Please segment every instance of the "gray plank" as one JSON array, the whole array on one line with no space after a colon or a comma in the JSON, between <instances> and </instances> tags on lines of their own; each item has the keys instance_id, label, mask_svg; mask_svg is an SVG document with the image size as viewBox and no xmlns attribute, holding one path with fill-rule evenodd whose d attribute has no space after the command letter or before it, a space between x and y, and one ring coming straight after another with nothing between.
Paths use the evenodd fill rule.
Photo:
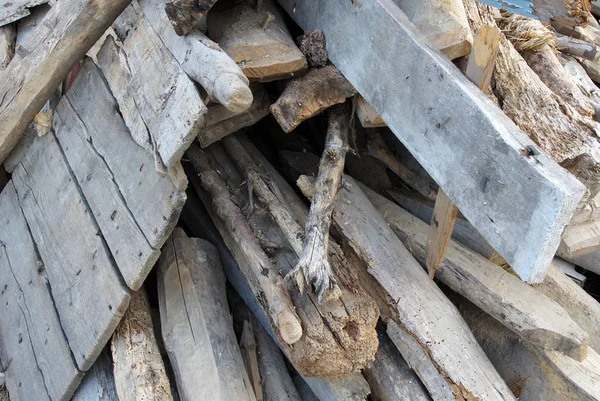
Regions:
<instances>
[{"instance_id":1,"label":"gray plank","mask_svg":"<svg viewBox=\"0 0 600 401\"><path fill-rule=\"evenodd\" d=\"M13 183L9 182L0 196L0 306L0 358L4 364L6 383L13 401L48 400L67 400L76 389L83 375L77 370L60 324L46 280L42 261L39 259L26 222L21 210Z\"/></svg>"},{"instance_id":2,"label":"gray plank","mask_svg":"<svg viewBox=\"0 0 600 401\"><path fill-rule=\"evenodd\" d=\"M109 357L109 352L106 347L92 367L85 376L80 386L77 390L71 401L119 401L116 391L113 373L113 365Z\"/></svg>"},{"instance_id":3,"label":"gray plank","mask_svg":"<svg viewBox=\"0 0 600 401\"><path fill-rule=\"evenodd\" d=\"M429 44L392 0L375 0L361 3L320 0L278 0L304 30L322 29L326 37L328 57L381 116L388 126L443 189L466 217L525 281L541 282L559 243L562 231L572 215L583 193L583 185L547 156L494 104L478 89L463 76L461 72ZM522 156L525 149L532 149L534 156Z\"/></svg>"},{"instance_id":4,"label":"gray plank","mask_svg":"<svg viewBox=\"0 0 600 401\"><path fill-rule=\"evenodd\" d=\"M51 290L63 329L79 369L86 372L102 350L126 309L129 301L129 294L122 284L102 237L76 184L69 171L55 137L51 132L35 141L13 173L13 180L25 216L45 267Z\"/></svg>"},{"instance_id":5,"label":"gray plank","mask_svg":"<svg viewBox=\"0 0 600 401\"><path fill-rule=\"evenodd\" d=\"M49 0L12 0L10 1L6 1L0 8L0 26L2 26L18 20L31 14L30 13L29 9L38 5L48 3Z\"/></svg>"}]
</instances>

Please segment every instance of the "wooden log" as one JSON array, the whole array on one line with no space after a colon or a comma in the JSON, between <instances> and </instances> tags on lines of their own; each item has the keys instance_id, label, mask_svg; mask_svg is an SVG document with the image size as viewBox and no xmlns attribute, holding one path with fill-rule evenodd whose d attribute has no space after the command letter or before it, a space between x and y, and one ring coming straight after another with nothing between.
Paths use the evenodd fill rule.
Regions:
<instances>
[{"instance_id":1,"label":"wooden log","mask_svg":"<svg viewBox=\"0 0 600 401\"><path fill-rule=\"evenodd\" d=\"M408 399L416 401L428 401L431 399L427 391L415 373L409 366L383 329L379 330L379 341L380 345L375 358L371 366L364 370L364 374L367 379L372 390L372 396L381 401L400 401Z\"/></svg>"},{"instance_id":2,"label":"wooden log","mask_svg":"<svg viewBox=\"0 0 600 401\"><path fill-rule=\"evenodd\" d=\"M599 55L597 47L595 44L589 43L582 40L576 39L564 35L558 34L555 42L556 46L560 51L564 53L576 57L580 57L592 61L596 61Z\"/></svg>"},{"instance_id":3,"label":"wooden log","mask_svg":"<svg viewBox=\"0 0 600 401\"><path fill-rule=\"evenodd\" d=\"M365 128L371 128L382 127L386 126L385 123L375 110L362 96L358 95L356 103L356 114L361 124Z\"/></svg>"},{"instance_id":4,"label":"wooden log","mask_svg":"<svg viewBox=\"0 0 600 401\"><path fill-rule=\"evenodd\" d=\"M145 18L150 24L161 40L186 73L203 87L211 98L224 106L233 113L240 113L248 109L252 102L252 94L248 86L248 80L242 71L230 57L215 43L198 30L194 30L184 37L178 37L171 28L163 10L163 2L159 0L144 0L139 2Z\"/></svg>"},{"instance_id":5,"label":"wooden log","mask_svg":"<svg viewBox=\"0 0 600 401\"><path fill-rule=\"evenodd\" d=\"M173 26L174 31L180 36L187 35L196 28L205 23L206 16L211 7L212 7L217 0L167 0L165 3L164 9Z\"/></svg>"},{"instance_id":6,"label":"wooden log","mask_svg":"<svg viewBox=\"0 0 600 401\"><path fill-rule=\"evenodd\" d=\"M2 223L0 231L0 300L3 306L0 310L0 354L7 387L13 401L44 400L68 400L79 384L83 375L75 365L56 310L53 298L48 286L44 264L37 252L36 246L20 206L16 191L11 180L0 195L0 219Z\"/></svg>"},{"instance_id":7,"label":"wooden log","mask_svg":"<svg viewBox=\"0 0 600 401\"><path fill-rule=\"evenodd\" d=\"M51 132L36 139L13 173L12 177L22 209L42 260L61 325L79 370L85 371L89 369L106 344L129 304L129 292L122 282L107 245L87 204L76 183L77 179L70 171L59 143Z\"/></svg>"},{"instance_id":8,"label":"wooden log","mask_svg":"<svg viewBox=\"0 0 600 401\"><path fill-rule=\"evenodd\" d=\"M587 353L588 335L568 314L562 307L536 292L532 288L483 257L477 255L459 244L450 242L446 258L441 264L436 276L441 281L455 291L467 298L499 321L526 341L545 348L559 351L579 360L583 359ZM425 264L427 256L426 249L429 229L427 225L398 206L363 186L363 190L373 205L386 220L391 228L420 263Z\"/></svg>"},{"instance_id":9,"label":"wooden log","mask_svg":"<svg viewBox=\"0 0 600 401\"><path fill-rule=\"evenodd\" d=\"M341 105L333 108L329 112L329 120L323 153L320 163L315 186L315 193L311 203L310 211L306 220L304 243L297 265L286 277L295 281L300 291L304 290L305 285L309 285L309 291L314 287L320 303L325 295L336 290L336 281L333 277L331 267L328 260L329 230L331 222L331 217L341 183L345 162L345 156L349 148L348 139L351 116L348 109Z\"/></svg>"},{"instance_id":10,"label":"wooden log","mask_svg":"<svg viewBox=\"0 0 600 401\"><path fill-rule=\"evenodd\" d=\"M150 308L145 290L141 290L132 293L130 305L122 320L112 336L111 347L114 370L114 377L117 393L120 401L164 400L173 401L169 382L155 337L150 312Z\"/></svg>"},{"instance_id":11,"label":"wooden log","mask_svg":"<svg viewBox=\"0 0 600 401\"><path fill-rule=\"evenodd\" d=\"M0 26L4 26L27 16L30 15L29 9L39 5L44 4L49 2L49 0L17 0L5 3L0 11Z\"/></svg>"},{"instance_id":12,"label":"wooden log","mask_svg":"<svg viewBox=\"0 0 600 401\"><path fill-rule=\"evenodd\" d=\"M0 71L4 70L7 66L14 56L16 39L16 24L11 24L0 27Z\"/></svg>"},{"instance_id":13,"label":"wooden log","mask_svg":"<svg viewBox=\"0 0 600 401\"><path fill-rule=\"evenodd\" d=\"M478 346L473 336L455 308L412 256L367 198L353 179L346 176L345 181L351 187L341 192L333 215L336 228L344 239L344 249L347 255L351 252L366 264L367 270L360 270L361 283L378 302L383 318L392 320L409 333L432 360L437 370L444 378L456 398L491 400L514 400L512 394ZM310 197L313 185L302 175L297 183L301 190Z\"/></svg>"},{"instance_id":14,"label":"wooden log","mask_svg":"<svg viewBox=\"0 0 600 401\"><path fill-rule=\"evenodd\" d=\"M81 384L70 401L119 401L116 390L113 373L113 365L109 355L110 351L106 348L100 355L90 370L86 374Z\"/></svg>"},{"instance_id":15,"label":"wooden log","mask_svg":"<svg viewBox=\"0 0 600 401\"><path fill-rule=\"evenodd\" d=\"M35 36L25 43L7 68L0 73L0 137L0 161L4 160L10 151L16 144L35 115L73 67L87 52L128 4L130 0L112 0L108 1L92 0L70 0L57 3L47 14L47 20L56 23L39 26Z\"/></svg>"},{"instance_id":16,"label":"wooden log","mask_svg":"<svg viewBox=\"0 0 600 401\"><path fill-rule=\"evenodd\" d=\"M256 84L253 88L252 94L253 98L252 105L245 111L241 113L234 113L228 110L223 105L217 105L209 106L205 119L204 126L198 134L198 140L202 148L204 148L228 135L238 131L243 128L253 125L269 114L269 109L271 102L267 93L262 85Z\"/></svg>"},{"instance_id":17,"label":"wooden log","mask_svg":"<svg viewBox=\"0 0 600 401\"><path fill-rule=\"evenodd\" d=\"M429 0L418 2L407 0L393 0L430 42L451 60L460 57L468 55L471 51L471 47L473 39L462 2L455 0L448 1L442 0Z\"/></svg>"},{"instance_id":18,"label":"wooden log","mask_svg":"<svg viewBox=\"0 0 600 401\"><path fill-rule=\"evenodd\" d=\"M243 0L235 0L225 1L221 0L213 7L208 20L208 28L210 35L240 67L249 79L265 82L293 77L305 71L307 67L307 61L294 42L289 32L285 22L284 16L272 0L261 0L260 10L256 9L253 1ZM264 22L268 15L272 17L270 23L265 27Z\"/></svg>"},{"instance_id":19,"label":"wooden log","mask_svg":"<svg viewBox=\"0 0 600 401\"><path fill-rule=\"evenodd\" d=\"M321 68L313 68L301 77L290 80L280 97L271 107L271 112L282 128L288 134L303 121L316 115L331 106L345 102L346 98L353 96L357 92L334 65L328 65Z\"/></svg>"},{"instance_id":20,"label":"wooden log","mask_svg":"<svg viewBox=\"0 0 600 401\"><path fill-rule=\"evenodd\" d=\"M158 292L163 340L174 371L179 397L183 400L256 400L244 369L242 359L234 333L225 292L225 278L216 248L207 241L187 237L181 228L177 228L164 246L157 270L158 280Z\"/></svg>"}]
</instances>

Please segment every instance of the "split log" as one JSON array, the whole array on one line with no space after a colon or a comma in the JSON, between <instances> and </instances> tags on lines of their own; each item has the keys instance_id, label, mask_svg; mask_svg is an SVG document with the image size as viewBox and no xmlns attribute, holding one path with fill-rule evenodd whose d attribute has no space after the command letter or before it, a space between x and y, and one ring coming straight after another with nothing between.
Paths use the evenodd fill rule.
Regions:
<instances>
[{"instance_id":1,"label":"split log","mask_svg":"<svg viewBox=\"0 0 600 401\"><path fill-rule=\"evenodd\" d=\"M204 125L198 134L198 141L203 148L225 137L246 127L253 125L269 114L269 109L271 102L267 93L261 84L252 85L253 91L252 90L253 101L251 106L245 111L241 113L235 113L230 111L224 106L216 104L208 107L208 111L205 117Z\"/></svg>"},{"instance_id":2,"label":"split log","mask_svg":"<svg viewBox=\"0 0 600 401\"><path fill-rule=\"evenodd\" d=\"M105 349L100 355L90 370L86 374L81 384L74 395L71 401L119 401L116 390L113 372L113 365L109 355L109 350Z\"/></svg>"},{"instance_id":3,"label":"split log","mask_svg":"<svg viewBox=\"0 0 600 401\"><path fill-rule=\"evenodd\" d=\"M216 248L207 241L187 237L181 228L177 228L163 248L163 252L158 263L158 294L160 310L162 337L174 371L179 397L183 400L212 400L219 401L244 400L251 401L255 400L243 364L233 329L225 292L225 278Z\"/></svg>"},{"instance_id":4,"label":"split log","mask_svg":"<svg viewBox=\"0 0 600 401\"><path fill-rule=\"evenodd\" d=\"M215 43L198 30L194 30L184 37L178 37L171 28L163 10L163 2L159 0L143 0L139 2L145 18L150 24L163 43L187 74L202 86L213 100L221 104L234 113L240 113L248 109L252 102L252 94L248 86L248 80L242 71L230 57Z\"/></svg>"},{"instance_id":5,"label":"split log","mask_svg":"<svg viewBox=\"0 0 600 401\"><path fill-rule=\"evenodd\" d=\"M323 153L320 163L315 186L315 193L311 203L310 211L306 220L304 243L297 265L285 278L295 281L300 291L304 291L305 285L309 285L309 292L313 287L320 303L326 294L332 294L336 289L337 285L328 260L329 232L331 221L331 216L342 180L346 154L349 149L348 138L349 133L350 113L343 105L332 107L329 113L329 120Z\"/></svg>"},{"instance_id":6,"label":"split log","mask_svg":"<svg viewBox=\"0 0 600 401\"><path fill-rule=\"evenodd\" d=\"M0 27L11 23L27 16L30 15L29 9L49 2L49 0L13 0L2 5L2 7L0 10Z\"/></svg>"},{"instance_id":7,"label":"split log","mask_svg":"<svg viewBox=\"0 0 600 401\"><path fill-rule=\"evenodd\" d=\"M17 143L34 117L75 64L81 59L128 4L131 0L68 0L59 2L49 11L45 18L56 23L39 26L34 36L24 44L6 69L0 73L0 136L0 161L4 160L10 151Z\"/></svg>"},{"instance_id":8,"label":"split log","mask_svg":"<svg viewBox=\"0 0 600 401\"><path fill-rule=\"evenodd\" d=\"M471 47L473 39L462 2L458 0L429 0L416 2L409 0L393 0L430 42L451 60L460 57L468 55L471 51Z\"/></svg>"},{"instance_id":9,"label":"split log","mask_svg":"<svg viewBox=\"0 0 600 401\"><path fill-rule=\"evenodd\" d=\"M284 17L277 5L271 0L260 0L261 6L258 11L253 0L221 0L212 8L208 22L208 28L210 35L240 67L249 79L265 82L292 77L305 71L307 67L307 61L294 42L288 30ZM265 24L266 17L270 19L269 23Z\"/></svg>"},{"instance_id":10,"label":"split log","mask_svg":"<svg viewBox=\"0 0 600 401\"><path fill-rule=\"evenodd\" d=\"M384 127L386 125L382 118L378 114L375 110L362 96L358 95L356 102L356 114L363 127L366 128Z\"/></svg>"},{"instance_id":11,"label":"split log","mask_svg":"<svg viewBox=\"0 0 600 401\"><path fill-rule=\"evenodd\" d=\"M576 57L580 57L592 61L596 61L599 55L597 46L595 44L586 42L578 39L572 38L568 36L557 34L555 44L558 49L564 53Z\"/></svg>"},{"instance_id":12,"label":"split log","mask_svg":"<svg viewBox=\"0 0 600 401\"><path fill-rule=\"evenodd\" d=\"M431 398L415 373L409 366L385 332L379 329L379 341L380 345L375 358L371 366L364 370L364 374L370 384L372 391L372 396L376 399L382 401L400 401L404 400L419 401L430 401ZM452 395L450 399L454 399Z\"/></svg>"},{"instance_id":13,"label":"split log","mask_svg":"<svg viewBox=\"0 0 600 401\"><path fill-rule=\"evenodd\" d=\"M167 0L165 3L164 9L173 26L174 30L178 36L182 36L187 35L196 28L203 24L206 18L207 13L217 0Z\"/></svg>"},{"instance_id":14,"label":"split log","mask_svg":"<svg viewBox=\"0 0 600 401\"><path fill-rule=\"evenodd\" d=\"M259 370L256 342L253 329L250 321L246 320L243 324L242 332L239 346L245 369L249 377L249 384L253 390L257 401L264 401L261 382L262 382L260 368Z\"/></svg>"},{"instance_id":15,"label":"split log","mask_svg":"<svg viewBox=\"0 0 600 401\"><path fill-rule=\"evenodd\" d=\"M335 226L344 240L344 249L349 256L354 251L354 257L365 262L367 269L360 269L361 283L378 302L383 319L391 319L406 331L432 360L439 374L443 377L457 399L515 400L510 391L476 343L475 339L456 309L422 268L369 201L356 182L349 177L345 177L345 182L351 186L340 192L334 213ZM314 186L302 175L297 183L301 190L310 198Z\"/></svg>"},{"instance_id":16,"label":"split log","mask_svg":"<svg viewBox=\"0 0 600 401\"><path fill-rule=\"evenodd\" d=\"M0 27L0 71L4 70L8 65L14 56L16 39L16 24L11 24Z\"/></svg>"},{"instance_id":17,"label":"split log","mask_svg":"<svg viewBox=\"0 0 600 401\"><path fill-rule=\"evenodd\" d=\"M483 257L477 255L457 243L450 242L446 258L441 264L436 277L455 291L467 298L499 321L526 341L548 349L559 351L579 360L586 356L588 345L588 335L577 323L573 321L562 307L536 292L529 286ZM385 198L362 186L363 190L373 205L386 220L391 228L421 264L425 264L427 257L426 249L429 229L428 225Z\"/></svg>"},{"instance_id":18,"label":"split log","mask_svg":"<svg viewBox=\"0 0 600 401\"><path fill-rule=\"evenodd\" d=\"M271 112L282 128L288 134L302 122L316 115L331 106L345 102L346 98L356 95L356 91L336 67L331 64L324 67L309 69L307 73L301 77L290 80L280 97L271 107Z\"/></svg>"},{"instance_id":19,"label":"split log","mask_svg":"<svg viewBox=\"0 0 600 401\"><path fill-rule=\"evenodd\" d=\"M132 293L130 306L113 335L111 344L112 356L114 367L114 377L117 393L120 401L143 401L158 400L173 401L169 382L155 337L147 296L142 288L137 292Z\"/></svg>"}]
</instances>

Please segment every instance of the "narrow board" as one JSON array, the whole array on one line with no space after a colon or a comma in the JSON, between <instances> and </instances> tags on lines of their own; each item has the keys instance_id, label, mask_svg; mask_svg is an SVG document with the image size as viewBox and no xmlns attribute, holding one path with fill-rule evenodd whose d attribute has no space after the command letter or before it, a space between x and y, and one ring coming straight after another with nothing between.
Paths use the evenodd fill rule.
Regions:
<instances>
[{"instance_id":1,"label":"narrow board","mask_svg":"<svg viewBox=\"0 0 600 401\"><path fill-rule=\"evenodd\" d=\"M37 255L36 248L21 210L13 183L9 182L0 196L0 305L0 356L8 390L12 401L51 400L63 400L65 394L73 394L83 375L76 367L60 324L45 276L44 265Z\"/></svg>"},{"instance_id":2,"label":"narrow board","mask_svg":"<svg viewBox=\"0 0 600 401\"><path fill-rule=\"evenodd\" d=\"M61 324L78 367L82 371L88 370L102 350L128 306L129 294L121 281L101 234L71 173L56 139L51 132L35 140L13 174L13 179L22 209L43 262Z\"/></svg>"},{"instance_id":3,"label":"narrow board","mask_svg":"<svg viewBox=\"0 0 600 401\"><path fill-rule=\"evenodd\" d=\"M563 229L570 219L583 193L583 185L548 157L490 100L448 60L433 48L392 0L375 0L367 2L345 2L322 0L278 0L304 30L322 29L326 39L329 58L359 92L375 109L393 132L447 194L465 216L525 281L538 282L542 280L558 246Z\"/></svg>"}]
</instances>

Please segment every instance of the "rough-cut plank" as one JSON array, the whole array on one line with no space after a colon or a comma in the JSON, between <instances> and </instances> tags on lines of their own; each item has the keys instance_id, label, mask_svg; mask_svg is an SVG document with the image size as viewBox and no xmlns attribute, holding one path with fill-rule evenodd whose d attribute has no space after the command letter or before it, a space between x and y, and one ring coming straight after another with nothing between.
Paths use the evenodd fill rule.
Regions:
<instances>
[{"instance_id":1,"label":"rough-cut plank","mask_svg":"<svg viewBox=\"0 0 600 401\"><path fill-rule=\"evenodd\" d=\"M89 207L128 286L135 291L139 289L159 255L159 250L175 223L185 198L183 194L176 191L169 179L161 176L151 167L153 163L150 155L146 153L132 141L119 115L114 112L117 106L97 67L88 58L72 87L57 107L54 126L56 135Z\"/></svg>"},{"instance_id":2,"label":"rough-cut plank","mask_svg":"<svg viewBox=\"0 0 600 401\"><path fill-rule=\"evenodd\" d=\"M422 1L402 0L394 0L395 3L405 12L407 16L432 44L451 60L470 54L473 37L465 14L465 10L461 0L426 0Z\"/></svg>"},{"instance_id":3,"label":"rough-cut plank","mask_svg":"<svg viewBox=\"0 0 600 401\"><path fill-rule=\"evenodd\" d=\"M48 3L49 0L12 0L6 2L0 6L0 27L5 25L18 20L31 14L30 13L29 9L42 4Z\"/></svg>"},{"instance_id":4,"label":"rough-cut plank","mask_svg":"<svg viewBox=\"0 0 600 401\"><path fill-rule=\"evenodd\" d=\"M361 124L365 128L369 128L382 127L386 126L384 122L374 109L362 96L358 95L356 102L356 114Z\"/></svg>"},{"instance_id":5,"label":"rough-cut plank","mask_svg":"<svg viewBox=\"0 0 600 401\"><path fill-rule=\"evenodd\" d=\"M433 278L440 265L443 261L451 238L457 216L459 212L456 207L440 187L437 194L430 228L429 228L426 246L427 255L426 260L426 266L430 277Z\"/></svg>"},{"instance_id":6,"label":"rough-cut plank","mask_svg":"<svg viewBox=\"0 0 600 401\"><path fill-rule=\"evenodd\" d=\"M16 24L10 24L5 26L0 27L0 71L6 68L9 63L12 59L14 55L16 39Z\"/></svg>"},{"instance_id":7,"label":"rough-cut plank","mask_svg":"<svg viewBox=\"0 0 600 401\"><path fill-rule=\"evenodd\" d=\"M463 214L526 281L540 282L558 246L561 233L574 211L583 193L582 185L536 148L532 141L446 59L428 45L426 40L412 25L402 11L389 0L376 0L356 7L349 2L280 0L285 9L306 30L322 29L326 37L329 58L382 117L388 126L456 204ZM525 148L534 150L534 156L522 155Z\"/></svg>"},{"instance_id":8,"label":"rough-cut plank","mask_svg":"<svg viewBox=\"0 0 600 401\"><path fill-rule=\"evenodd\" d=\"M192 79L201 84L211 98L225 106L231 112L240 113L246 110L252 102L252 94L248 86L248 80L242 71L230 57L214 42L207 38L204 34L197 30L192 31L186 37L179 37L175 35L165 15L163 7L164 3L160 0L143 0L139 2L146 18L159 37L184 70Z\"/></svg>"},{"instance_id":9,"label":"rough-cut plank","mask_svg":"<svg viewBox=\"0 0 600 401\"><path fill-rule=\"evenodd\" d=\"M208 22L208 30L210 35L241 68L249 79L264 82L292 77L307 69L307 60L294 42L289 32L283 15L277 5L271 0L261 0L261 9L257 12L254 1L242 0L221 0L212 8ZM269 23L265 23L267 17L271 19Z\"/></svg>"},{"instance_id":10,"label":"rough-cut plank","mask_svg":"<svg viewBox=\"0 0 600 401\"><path fill-rule=\"evenodd\" d=\"M129 303L129 294L122 284L104 239L69 169L56 139L51 132L36 139L13 173L13 179L23 211L43 262L62 327L79 369L84 371L90 368L113 332Z\"/></svg>"},{"instance_id":11,"label":"rough-cut plank","mask_svg":"<svg viewBox=\"0 0 600 401\"><path fill-rule=\"evenodd\" d=\"M243 366L242 360L233 329L225 292L225 278L216 248L207 241L187 237L181 228L177 228L164 246L162 255L158 265L158 292L163 340L174 371L179 395L182 400L253 401L255 398Z\"/></svg>"},{"instance_id":12,"label":"rough-cut plank","mask_svg":"<svg viewBox=\"0 0 600 401\"><path fill-rule=\"evenodd\" d=\"M370 294L378 301L382 315L386 319L390 318L407 331L430 357L458 399L471 397L482 400L515 400L510 391L476 343L475 339L456 309L412 256L351 177L346 176L345 181L350 187L340 193L334 213L335 226L345 239L345 250L354 252L367 266L368 271L361 271L361 284L367 287ZM304 193L310 195L313 187L305 175L296 182Z\"/></svg>"},{"instance_id":13,"label":"rough-cut plank","mask_svg":"<svg viewBox=\"0 0 600 401\"><path fill-rule=\"evenodd\" d=\"M169 382L155 337L148 298L144 289L137 292L132 293L130 305L113 335L111 342L112 357L114 365L114 377L117 393L120 401L143 401L150 400L173 401Z\"/></svg>"},{"instance_id":14,"label":"rough-cut plank","mask_svg":"<svg viewBox=\"0 0 600 401\"><path fill-rule=\"evenodd\" d=\"M562 240L557 252L562 256L570 259L586 255L600 251L600 220L596 221L592 221L581 224L569 225L565 230L562 236Z\"/></svg>"},{"instance_id":15,"label":"rough-cut plank","mask_svg":"<svg viewBox=\"0 0 600 401\"><path fill-rule=\"evenodd\" d=\"M126 62L113 63L113 59L120 59L124 55L117 55L120 49L115 48L107 49L106 57L98 57L100 68L105 71L112 91L126 93L117 97L129 96L133 98L143 121L153 141L154 146L166 168L173 167L179 160L201 127L206 108L194 83L183 70L144 16L138 3L134 0L130 6L115 20L114 29L123 43L122 50L125 56ZM121 77L131 75L125 87L122 80L111 81L110 77ZM129 71L111 72L112 69L122 69L128 67ZM105 46L110 46L110 40L106 40Z\"/></svg>"},{"instance_id":16,"label":"rough-cut plank","mask_svg":"<svg viewBox=\"0 0 600 401\"><path fill-rule=\"evenodd\" d=\"M529 286L488 260L451 241L445 260L441 264L436 277L455 291L467 298L527 341L546 348L560 351L580 360L584 358L587 352L588 336L569 316L560 306L538 293ZM415 258L422 264L426 261L426 252L428 225L388 200L363 186L365 193L373 205L386 220Z\"/></svg>"},{"instance_id":17,"label":"rough-cut plank","mask_svg":"<svg viewBox=\"0 0 600 401\"><path fill-rule=\"evenodd\" d=\"M21 210L15 189L11 180L0 195L0 288L0 301L2 305L0 309L0 358L3 363L7 387L13 401L48 400L68 400L79 384L83 376L75 365L66 339L63 333L45 275L44 264L39 258L35 244Z\"/></svg>"},{"instance_id":18,"label":"rough-cut plank","mask_svg":"<svg viewBox=\"0 0 600 401\"><path fill-rule=\"evenodd\" d=\"M415 373L409 366L383 329L379 330L379 339L380 345L376 357L371 366L364 370L364 374L372 390L372 396L376 399L382 401L401 401L405 400L416 401L429 401L432 399Z\"/></svg>"},{"instance_id":19,"label":"rough-cut plank","mask_svg":"<svg viewBox=\"0 0 600 401\"><path fill-rule=\"evenodd\" d=\"M65 0L56 3L46 15L48 23L40 25L35 34L21 47L6 70L0 73L0 161L4 160L10 151L17 143L25 129L76 63L81 59L128 4L131 0Z\"/></svg>"},{"instance_id":20,"label":"rough-cut plank","mask_svg":"<svg viewBox=\"0 0 600 401\"><path fill-rule=\"evenodd\" d=\"M79 388L78 388L71 401L119 401L116 391L113 373L113 365L109 355L109 351L106 347L92 367L86 374Z\"/></svg>"},{"instance_id":21,"label":"rough-cut plank","mask_svg":"<svg viewBox=\"0 0 600 401\"><path fill-rule=\"evenodd\" d=\"M312 68L303 76L290 80L280 97L271 107L271 112L285 132L289 133L305 120L314 116L333 105L345 102L346 98L353 96L357 92L334 65L328 65L321 68Z\"/></svg>"}]
</instances>

